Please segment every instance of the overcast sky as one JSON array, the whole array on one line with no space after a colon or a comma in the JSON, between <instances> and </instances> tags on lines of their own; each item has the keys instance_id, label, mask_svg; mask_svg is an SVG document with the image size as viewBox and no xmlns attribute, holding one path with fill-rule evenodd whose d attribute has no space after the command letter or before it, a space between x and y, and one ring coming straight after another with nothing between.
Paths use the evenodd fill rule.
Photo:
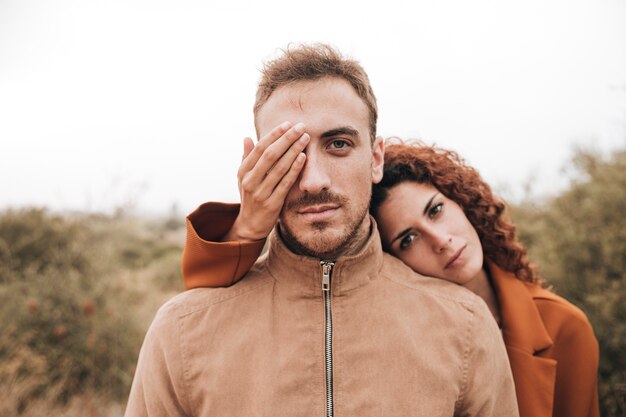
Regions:
<instances>
[{"instance_id":1,"label":"overcast sky","mask_svg":"<svg viewBox=\"0 0 626 417\"><path fill-rule=\"evenodd\" d=\"M318 1L305 3L289 1L27 0L0 0L0 208L38 205L60 210L106 210L125 205L153 212L166 212L175 202L183 213L208 200L237 201L236 171L239 163L243 137L254 135L251 110L262 60L276 55L277 48L300 42L328 42L362 63L369 75L379 102L379 135L417 137L457 150L477 168L489 182L511 199L521 194L523 184L532 179L537 193L554 192L564 185L561 169L571 154L573 143L606 151L626 145L626 0L428 1L383 1L372 7L356 1Z\"/></svg>"}]
</instances>

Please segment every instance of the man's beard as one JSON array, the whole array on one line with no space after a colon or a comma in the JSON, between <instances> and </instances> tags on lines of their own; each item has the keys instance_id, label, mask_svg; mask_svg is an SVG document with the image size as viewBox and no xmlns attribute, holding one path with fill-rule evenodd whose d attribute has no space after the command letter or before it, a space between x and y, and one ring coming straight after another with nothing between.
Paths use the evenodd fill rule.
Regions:
<instances>
[{"instance_id":1,"label":"man's beard","mask_svg":"<svg viewBox=\"0 0 626 417\"><path fill-rule=\"evenodd\" d=\"M294 253L325 260L334 260L353 244L363 220L369 214L367 205L352 218L343 218L348 224L342 224L345 234L332 239L333 236L325 236L324 232L329 226L329 222L322 221L309 224L316 230L314 236L304 241L289 226L284 220L279 220L278 229L284 242ZM345 209L350 209L349 200L344 197L335 195L325 190L315 195L306 194L294 201L286 202L284 209L294 213L308 206L326 204L335 204Z\"/></svg>"}]
</instances>

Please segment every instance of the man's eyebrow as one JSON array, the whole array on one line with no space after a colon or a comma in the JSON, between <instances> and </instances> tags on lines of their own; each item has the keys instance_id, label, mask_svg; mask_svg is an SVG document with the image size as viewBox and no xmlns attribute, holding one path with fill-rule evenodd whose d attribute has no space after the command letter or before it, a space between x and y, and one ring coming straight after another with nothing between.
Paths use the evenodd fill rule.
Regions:
<instances>
[{"instance_id":1,"label":"man's eyebrow","mask_svg":"<svg viewBox=\"0 0 626 417\"><path fill-rule=\"evenodd\" d=\"M439 193L435 193L429 200L426 205L423 211L423 215L427 215L426 214L432 205L433 201L435 198Z\"/></svg>"},{"instance_id":2,"label":"man's eyebrow","mask_svg":"<svg viewBox=\"0 0 626 417\"><path fill-rule=\"evenodd\" d=\"M320 137L324 139L325 138L335 137L333 136L347 135L353 137L357 137L359 136L359 132L355 129L349 126L342 126L337 128L329 130L321 134Z\"/></svg>"}]
</instances>

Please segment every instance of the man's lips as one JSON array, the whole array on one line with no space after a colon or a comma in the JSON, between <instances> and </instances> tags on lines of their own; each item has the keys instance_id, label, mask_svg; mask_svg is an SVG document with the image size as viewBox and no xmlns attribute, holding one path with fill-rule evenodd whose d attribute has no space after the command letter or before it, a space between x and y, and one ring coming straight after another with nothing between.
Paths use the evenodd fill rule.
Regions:
<instances>
[{"instance_id":1,"label":"man's lips","mask_svg":"<svg viewBox=\"0 0 626 417\"><path fill-rule=\"evenodd\" d=\"M447 269L455 266L455 262L460 258L464 251L467 245L464 245L459 249L450 257L445 266L444 269Z\"/></svg>"},{"instance_id":2,"label":"man's lips","mask_svg":"<svg viewBox=\"0 0 626 417\"><path fill-rule=\"evenodd\" d=\"M322 205L310 206L300 210L298 210L298 214L303 216L307 220L313 222L323 221L326 220L336 213L340 206L326 204Z\"/></svg>"}]
</instances>

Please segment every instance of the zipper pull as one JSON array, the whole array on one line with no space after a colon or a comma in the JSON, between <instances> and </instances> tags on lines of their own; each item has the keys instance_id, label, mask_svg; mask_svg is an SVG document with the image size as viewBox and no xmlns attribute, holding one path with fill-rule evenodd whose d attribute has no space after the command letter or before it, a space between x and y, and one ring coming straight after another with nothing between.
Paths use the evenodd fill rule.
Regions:
<instances>
[{"instance_id":1,"label":"zipper pull","mask_svg":"<svg viewBox=\"0 0 626 417\"><path fill-rule=\"evenodd\" d=\"M323 272L322 281L322 290L325 291L329 291L330 289L330 276L332 268L334 266L334 262L320 261L320 263L322 267L322 274Z\"/></svg>"}]
</instances>

